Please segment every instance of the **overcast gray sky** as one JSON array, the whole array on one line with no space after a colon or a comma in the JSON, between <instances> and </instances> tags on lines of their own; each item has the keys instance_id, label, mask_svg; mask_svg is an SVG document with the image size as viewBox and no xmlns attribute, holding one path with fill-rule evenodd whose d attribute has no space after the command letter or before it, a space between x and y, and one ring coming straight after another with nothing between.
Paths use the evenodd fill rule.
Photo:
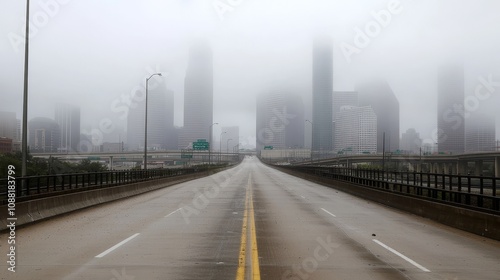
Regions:
<instances>
[{"instance_id":1,"label":"overcast gray sky","mask_svg":"<svg viewBox=\"0 0 500 280\"><path fill-rule=\"evenodd\" d=\"M101 119L111 119L117 127L125 127L125 122L112 106L124 96L130 95L149 73L160 71L168 74L163 80L175 93L175 125L182 126L183 88L189 42L194 38L209 38L214 54L214 120L224 126L239 125L242 142L255 143L255 96L271 87L284 86L304 95L306 114L310 115L312 38L319 33L329 35L335 43L334 90L352 90L357 77L376 74L387 79L400 102L401 116L401 133L414 126L424 139L430 138L437 122L436 70L440 63L449 59L461 59L465 64L467 94L473 94L482 77L500 82L500 0L399 0L343 0L145 0L141 1L125 0L33 0L31 9L33 30L30 43L30 63L29 118L40 116L53 117L54 102L61 101L81 105L83 127L98 129ZM0 111L16 111L21 118L23 83L23 27L25 12L25 0L0 0ZM491 96L479 102L479 111L488 104L500 107L500 87L495 86ZM357 29L371 32L360 45ZM500 120L497 113L497 136L500 135Z\"/></svg>"}]
</instances>

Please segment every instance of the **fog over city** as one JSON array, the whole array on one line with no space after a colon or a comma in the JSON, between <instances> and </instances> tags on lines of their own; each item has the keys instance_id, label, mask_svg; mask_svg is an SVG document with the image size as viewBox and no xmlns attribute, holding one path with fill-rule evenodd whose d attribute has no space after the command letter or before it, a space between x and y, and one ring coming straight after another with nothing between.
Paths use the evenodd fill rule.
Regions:
<instances>
[{"instance_id":1,"label":"fog over city","mask_svg":"<svg viewBox=\"0 0 500 280\"><path fill-rule=\"evenodd\" d=\"M256 147L256 95L278 89L302 95L304 102L306 119L312 119L312 65L313 41L316 36L330 37L334 45L333 68L333 90L338 91L355 90L356 84L375 77L386 79L400 103L400 133L414 127L423 139L433 139L437 124L437 93L438 67L451 62L463 65L465 76L465 96L471 95L468 114L489 110L490 118L496 118L496 139L500 138L500 28L500 2L495 0L467 1L437 0L356 0L346 1L324 0L167 0L121 1L73 0L36 0L31 3L31 26L29 70L29 119L40 116L53 118L56 102L64 102L80 106L82 134L98 128L102 120L110 120L113 127L104 139L115 141L126 132L127 124L126 114L118 109L127 106L138 88L143 88L146 78L159 71L164 76L152 78L158 83L165 83L168 89L174 91L175 113L174 124L183 127L184 85L190 44L200 38L208 41L213 53L213 121L220 124L214 127L214 137L218 138L221 127L240 126L240 141L244 147ZM1 0L0 5L0 111L13 111L22 119L25 1ZM481 84L483 88L480 95L474 93Z\"/></svg>"}]
</instances>

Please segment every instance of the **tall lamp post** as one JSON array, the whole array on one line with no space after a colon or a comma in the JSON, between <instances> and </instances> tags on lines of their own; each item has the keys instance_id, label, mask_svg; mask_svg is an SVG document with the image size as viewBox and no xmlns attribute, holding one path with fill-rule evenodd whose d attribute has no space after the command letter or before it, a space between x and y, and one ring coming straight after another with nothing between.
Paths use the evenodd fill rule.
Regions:
<instances>
[{"instance_id":1,"label":"tall lamp post","mask_svg":"<svg viewBox=\"0 0 500 280\"><path fill-rule=\"evenodd\" d=\"M222 139L222 135L226 133L227 132L221 132L220 137L220 142L219 157L219 164L221 160L221 147Z\"/></svg>"},{"instance_id":2,"label":"tall lamp post","mask_svg":"<svg viewBox=\"0 0 500 280\"><path fill-rule=\"evenodd\" d=\"M212 133L213 125L218 125L218 123L213 123L213 124L209 126L209 166L211 163L211 157L212 141Z\"/></svg>"},{"instance_id":3,"label":"tall lamp post","mask_svg":"<svg viewBox=\"0 0 500 280\"><path fill-rule=\"evenodd\" d=\"M27 0L26 13L26 22L25 45L25 50L24 73L24 79L23 102L23 108L22 131L22 168L21 173L23 178L27 176L27 161L28 147L27 143L28 139L27 138L28 128L27 124L28 114L28 70L29 62L28 64L29 52L29 25L30 27L29 18L30 2L31 1Z\"/></svg>"},{"instance_id":4,"label":"tall lamp post","mask_svg":"<svg viewBox=\"0 0 500 280\"><path fill-rule=\"evenodd\" d=\"M229 155L228 157L229 149L228 148L229 142L233 139L229 138L231 139L227 139L226 150L226 156L228 159Z\"/></svg>"},{"instance_id":5,"label":"tall lamp post","mask_svg":"<svg viewBox=\"0 0 500 280\"><path fill-rule=\"evenodd\" d=\"M145 121L144 148L144 170L147 170L147 125L148 107L148 83L151 78L156 75L161 76L163 75L160 73L154 73L146 79L146 85L145 104Z\"/></svg>"}]
</instances>

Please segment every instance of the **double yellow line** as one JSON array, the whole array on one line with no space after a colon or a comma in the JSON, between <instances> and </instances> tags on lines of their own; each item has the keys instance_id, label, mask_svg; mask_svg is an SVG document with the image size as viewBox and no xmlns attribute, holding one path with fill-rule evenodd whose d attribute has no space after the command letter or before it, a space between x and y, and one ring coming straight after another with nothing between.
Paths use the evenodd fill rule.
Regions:
<instances>
[{"instance_id":1,"label":"double yellow line","mask_svg":"<svg viewBox=\"0 0 500 280\"><path fill-rule=\"evenodd\" d=\"M245 208L243 219L241 240L238 267L237 271L236 280L244 280L246 275L245 274L246 265L247 249L250 245L251 259L251 280L260 280L260 268L259 263L257 243L255 222L253 202L252 186L251 177L251 173L248 180L248 182L246 191ZM250 244L247 243L248 228L250 228Z\"/></svg>"}]
</instances>

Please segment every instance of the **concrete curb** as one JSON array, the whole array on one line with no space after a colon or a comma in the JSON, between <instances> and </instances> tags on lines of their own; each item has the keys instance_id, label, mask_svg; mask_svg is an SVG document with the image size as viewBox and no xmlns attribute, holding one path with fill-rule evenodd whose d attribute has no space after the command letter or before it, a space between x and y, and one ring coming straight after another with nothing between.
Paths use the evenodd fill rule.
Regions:
<instances>
[{"instance_id":1,"label":"concrete curb","mask_svg":"<svg viewBox=\"0 0 500 280\"><path fill-rule=\"evenodd\" d=\"M391 207L423 217L428 218L439 223L472 233L482 236L500 241L500 216L454 206L443 204L421 199L378 190L349 183L311 175L294 172L285 168L281 168L269 165L271 167L291 175L327 186L355 196Z\"/></svg>"},{"instance_id":2,"label":"concrete curb","mask_svg":"<svg viewBox=\"0 0 500 280\"><path fill-rule=\"evenodd\" d=\"M89 207L129 197L196 179L208 176L235 166L230 166L225 168L206 172L184 175L161 179L141 182L118 186L66 194L20 202L16 203L16 215L17 221L15 221L16 227L28 224ZM7 219L8 209L8 205L0 205L0 232L6 231L8 223Z\"/></svg>"}]
</instances>

